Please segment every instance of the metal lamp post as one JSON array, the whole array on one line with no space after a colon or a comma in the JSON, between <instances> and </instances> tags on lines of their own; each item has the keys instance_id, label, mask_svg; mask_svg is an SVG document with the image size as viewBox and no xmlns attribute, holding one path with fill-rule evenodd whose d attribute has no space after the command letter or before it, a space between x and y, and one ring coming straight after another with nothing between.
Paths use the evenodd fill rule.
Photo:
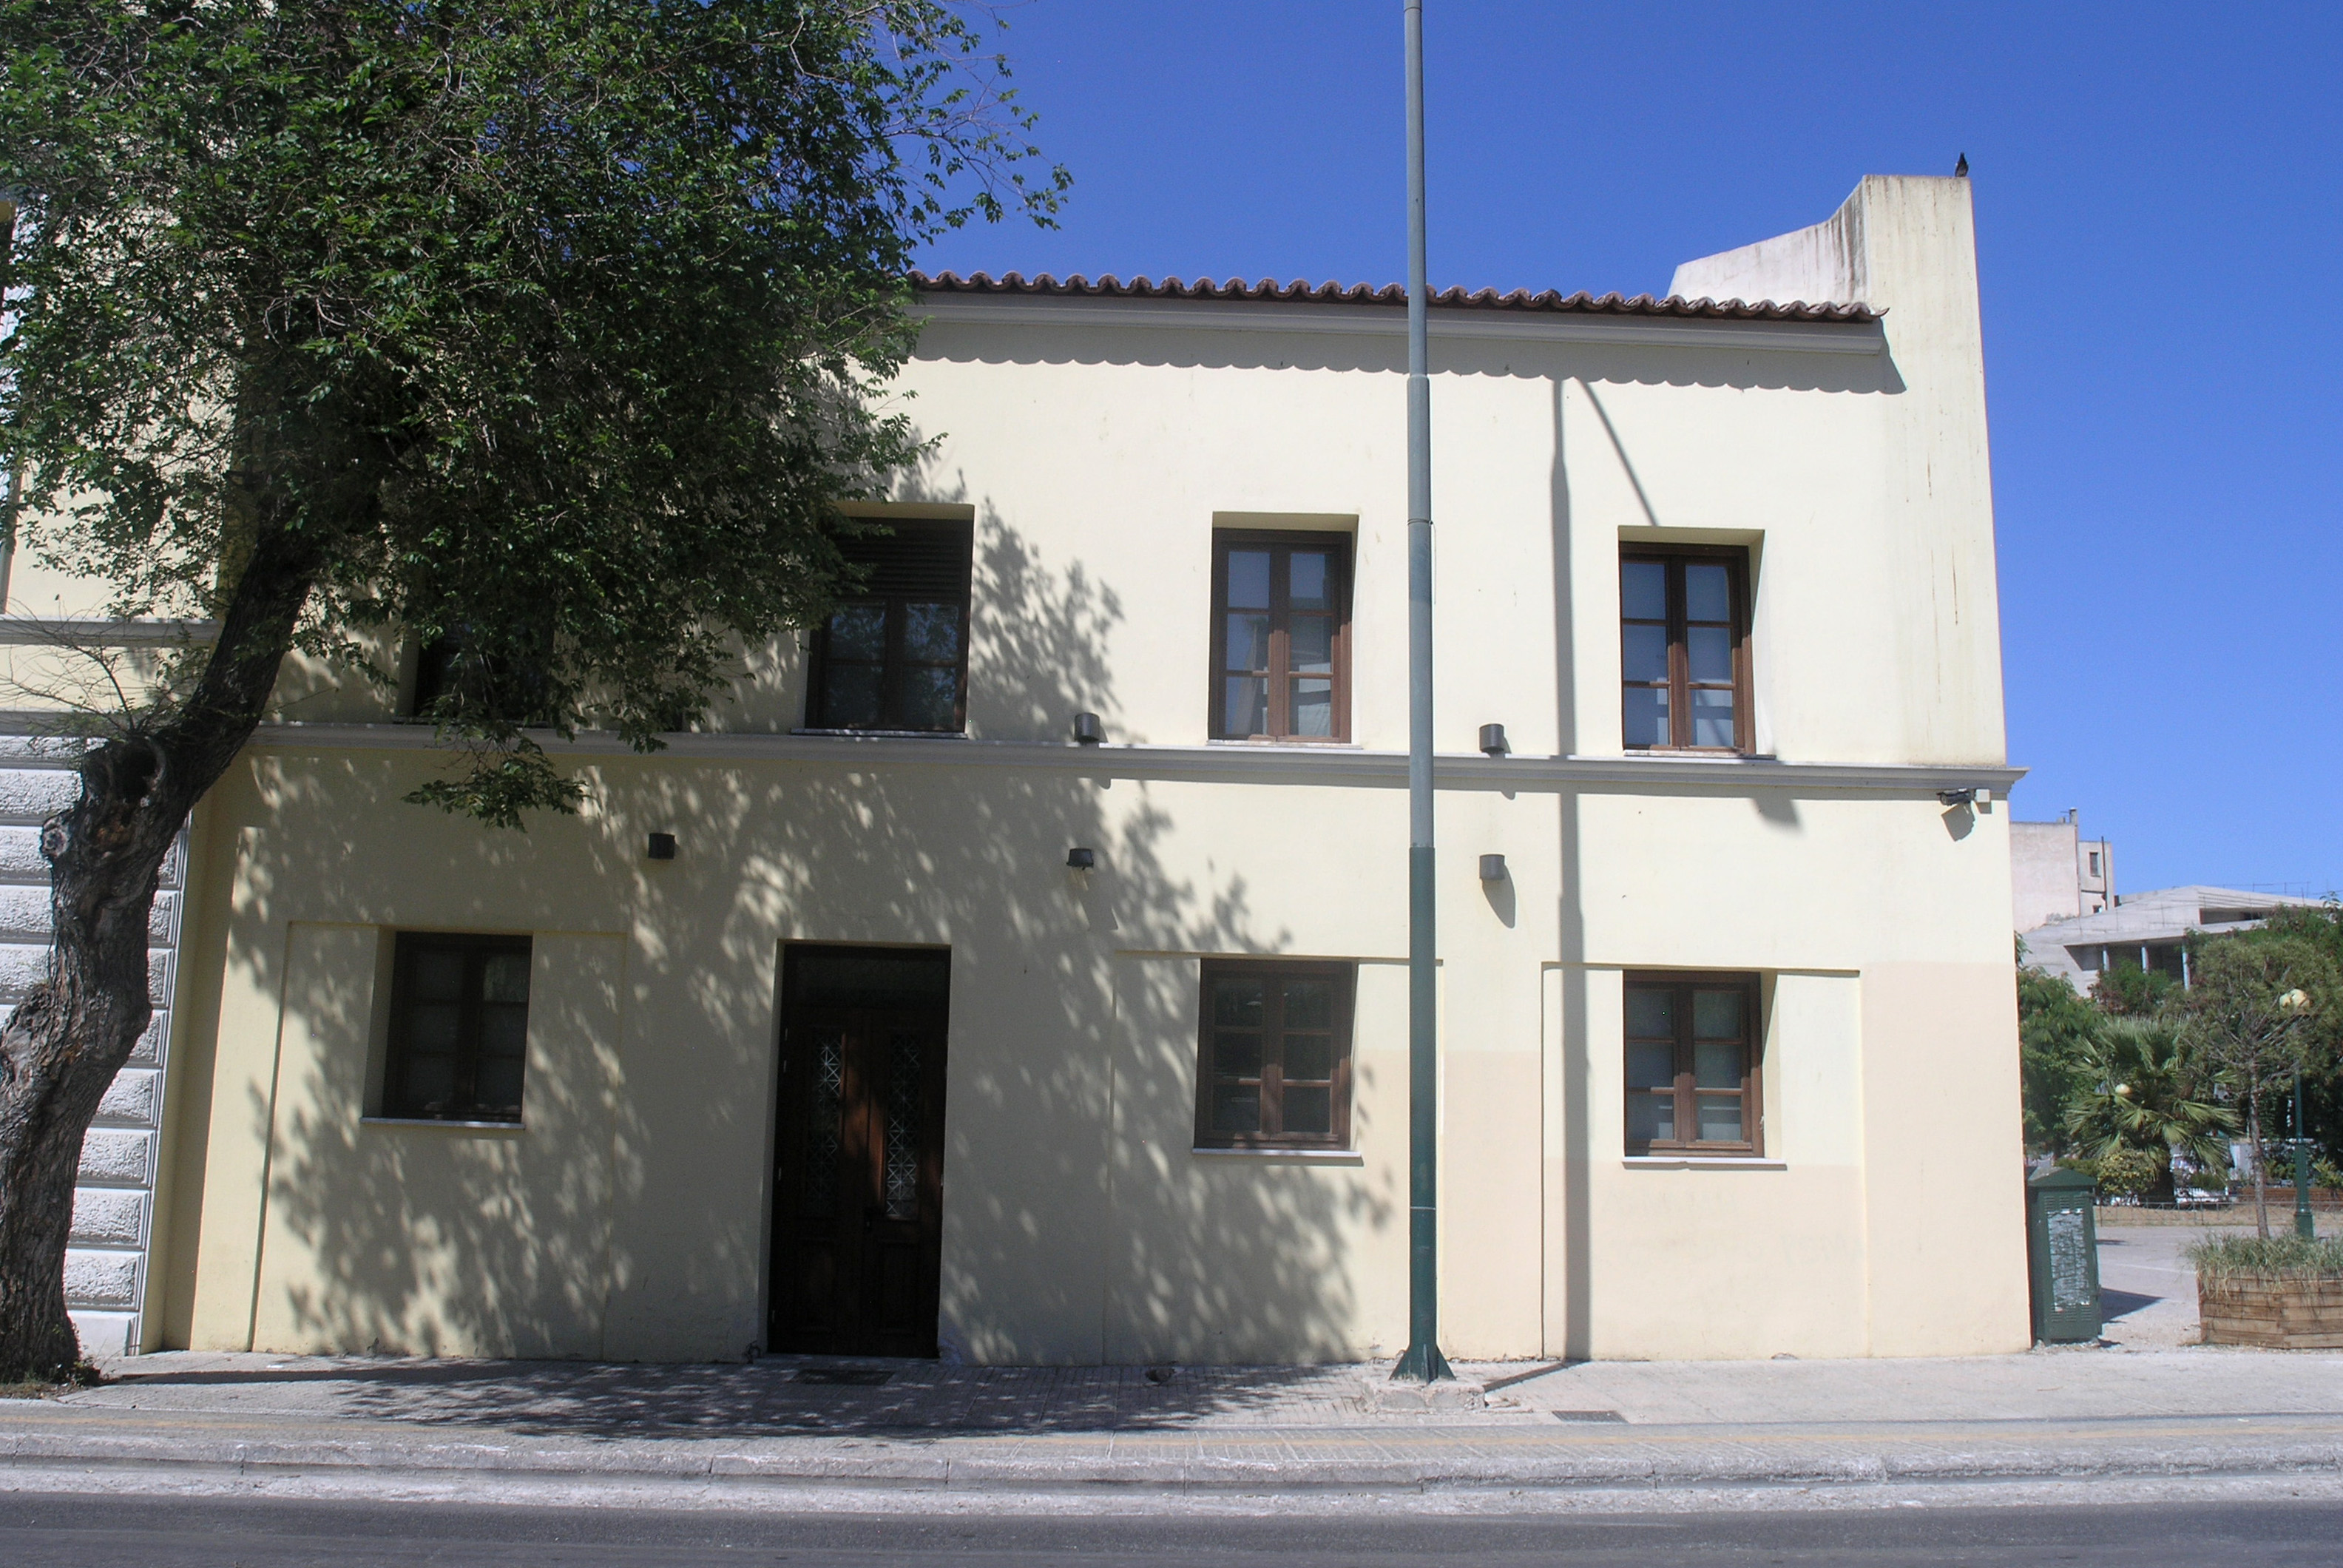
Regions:
<instances>
[{"instance_id":1,"label":"metal lamp post","mask_svg":"<svg viewBox=\"0 0 2343 1568\"><path fill-rule=\"evenodd\" d=\"M2304 1085L2302 1070L2298 1064L2293 1072L2293 1158L2295 1197L2295 1228L2298 1238L2314 1241L2316 1233L2309 1195L2310 1165L2309 1146L2304 1118ZM2310 1010L2310 998L2298 987L2279 998L2279 1009L2292 1020L2298 1020Z\"/></svg>"},{"instance_id":2,"label":"metal lamp post","mask_svg":"<svg viewBox=\"0 0 2343 1568\"><path fill-rule=\"evenodd\" d=\"M1422 25L1422 0L1404 0L1409 274L1408 478L1410 749L1409 752L1410 1027L1410 1340L1393 1377L1427 1383L1453 1376L1437 1344L1437 1016L1433 754L1433 584Z\"/></svg>"}]
</instances>

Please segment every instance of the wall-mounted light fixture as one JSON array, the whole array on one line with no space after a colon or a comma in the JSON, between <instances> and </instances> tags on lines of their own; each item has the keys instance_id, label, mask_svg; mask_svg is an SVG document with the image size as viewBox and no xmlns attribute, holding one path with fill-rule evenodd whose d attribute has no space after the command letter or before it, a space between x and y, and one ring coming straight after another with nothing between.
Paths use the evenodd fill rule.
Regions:
<instances>
[{"instance_id":1,"label":"wall-mounted light fixture","mask_svg":"<svg viewBox=\"0 0 2343 1568\"><path fill-rule=\"evenodd\" d=\"M1481 726L1479 731L1479 749L1492 758L1500 757L1508 753L1510 749L1503 724L1493 723Z\"/></svg>"},{"instance_id":2,"label":"wall-mounted light fixture","mask_svg":"<svg viewBox=\"0 0 2343 1568\"><path fill-rule=\"evenodd\" d=\"M1087 871L1093 869L1097 862L1096 852L1090 848L1075 847L1068 850L1066 863L1069 869Z\"/></svg>"},{"instance_id":3,"label":"wall-mounted light fixture","mask_svg":"<svg viewBox=\"0 0 2343 1568\"><path fill-rule=\"evenodd\" d=\"M677 839L673 833L653 831L648 835L647 856L651 860L662 861L672 860L677 857Z\"/></svg>"},{"instance_id":4,"label":"wall-mounted light fixture","mask_svg":"<svg viewBox=\"0 0 2343 1568\"><path fill-rule=\"evenodd\" d=\"M1506 880L1508 874L1505 859L1503 854L1483 854L1479 857L1479 879L1485 882L1495 882Z\"/></svg>"},{"instance_id":5,"label":"wall-mounted light fixture","mask_svg":"<svg viewBox=\"0 0 2343 1568\"><path fill-rule=\"evenodd\" d=\"M1937 790L1936 797L1940 802L1948 809L1970 805L1976 800L1978 792L1972 789Z\"/></svg>"},{"instance_id":6,"label":"wall-mounted light fixture","mask_svg":"<svg viewBox=\"0 0 2343 1568\"><path fill-rule=\"evenodd\" d=\"M1098 745L1102 743L1105 738L1102 719L1099 714L1085 711L1075 714L1072 724L1072 738L1081 745Z\"/></svg>"}]
</instances>

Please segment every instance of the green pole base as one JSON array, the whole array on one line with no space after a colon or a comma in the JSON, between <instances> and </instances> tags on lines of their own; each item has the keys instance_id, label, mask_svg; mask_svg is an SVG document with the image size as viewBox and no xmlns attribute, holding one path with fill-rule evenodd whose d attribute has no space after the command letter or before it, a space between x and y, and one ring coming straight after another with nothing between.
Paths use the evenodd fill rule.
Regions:
<instances>
[{"instance_id":1,"label":"green pole base","mask_svg":"<svg viewBox=\"0 0 2343 1568\"><path fill-rule=\"evenodd\" d=\"M1430 1383L1434 1382L1453 1379L1454 1374L1436 1343L1411 1344L1399 1360L1392 1374L1392 1381Z\"/></svg>"}]
</instances>

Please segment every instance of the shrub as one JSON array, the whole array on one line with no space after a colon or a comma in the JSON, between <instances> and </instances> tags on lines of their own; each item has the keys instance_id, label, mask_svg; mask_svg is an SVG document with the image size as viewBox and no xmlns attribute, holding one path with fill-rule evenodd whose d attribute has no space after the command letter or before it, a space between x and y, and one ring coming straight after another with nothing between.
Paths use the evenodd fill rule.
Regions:
<instances>
[{"instance_id":1,"label":"shrub","mask_svg":"<svg viewBox=\"0 0 2343 1568\"><path fill-rule=\"evenodd\" d=\"M2137 1198L2158 1187L2163 1172L2162 1163L2147 1151L2127 1146L2117 1146L2100 1156L2092 1163L2096 1168L2093 1173L2103 1193L2113 1196Z\"/></svg>"},{"instance_id":2,"label":"shrub","mask_svg":"<svg viewBox=\"0 0 2343 1568\"><path fill-rule=\"evenodd\" d=\"M2328 1238L2310 1241L2292 1235L2264 1238L2236 1235L2206 1236L2189 1245L2186 1254L2201 1280L2218 1284L2235 1278L2250 1278L2343 1282L2343 1239Z\"/></svg>"}]
</instances>

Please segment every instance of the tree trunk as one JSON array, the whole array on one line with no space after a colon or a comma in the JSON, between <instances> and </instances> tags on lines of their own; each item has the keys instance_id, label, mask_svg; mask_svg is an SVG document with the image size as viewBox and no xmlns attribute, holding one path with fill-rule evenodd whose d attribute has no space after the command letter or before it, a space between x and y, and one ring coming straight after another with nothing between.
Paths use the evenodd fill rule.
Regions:
<instances>
[{"instance_id":1,"label":"tree trunk","mask_svg":"<svg viewBox=\"0 0 2343 1568\"><path fill-rule=\"evenodd\" d=\"M2267 1196L2266 1164L2258 1117L2258 1076L2248 1076L2247 1126L2249 1148L2254 1166L2254 1180L2258 1236L2265 1240L2269 1238Z\"/></svg>"},{"instance_id":2,"label":"tree trunk","mask_svg":"<svg viewBox=\"0 0 2343 1568\"><path fill-rule=\"evenodd\" d=\"M74 805L44 826L40 847L52 869L52 946L46 972L0 1030L0 1382L59 1379L81 1360L66 1310L62 1274L82 1141L102 1098L149 1023L148 928L160 869L193 805L226 769L259 721L317 569L316 542L273 518L264 525L223 617L218 641L184 705L145 729L139 714L123 715L126 733L95 746L80 762L81 794Z\"/></svg>"}]
</instances>

